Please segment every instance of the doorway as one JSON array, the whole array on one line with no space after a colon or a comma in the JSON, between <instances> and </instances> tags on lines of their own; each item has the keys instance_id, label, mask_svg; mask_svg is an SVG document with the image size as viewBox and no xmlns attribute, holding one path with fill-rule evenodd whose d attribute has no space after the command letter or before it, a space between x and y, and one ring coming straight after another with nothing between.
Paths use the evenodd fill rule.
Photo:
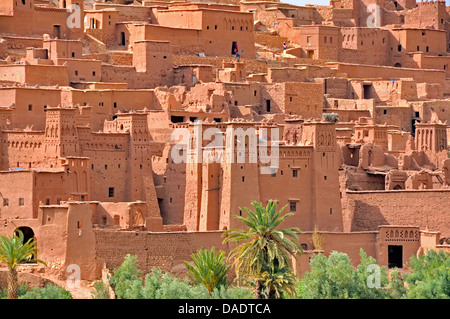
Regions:
<instances>
[{"instance_id":1,"label":"doorway","mask_svg":"<svg viewBox=\"0 0 450 319\"><path fill-rule=\"evenodd\" d=\"M368 85L364 84L363 87L363 99L368 99L372 98L370 97L371 93L371 86L369 83Z\"/></svg>"},{"instance_id":2,"label":"doorway","mask_svg":"<svg viewBox=\"0 0 450 319\"><path fill-rule=\"evenodd\" d=\"M313 59L314 57L314 50L308 50L307 53L307 58L309 59Z\"/></svg>"},{"instance_id":3,"label":"doorway","mask_svg":"<svg viewBox=\"0 0 450 319\"><path fill-rule=\"evenodd\" d=\"M25 244L30 240L34 241L34 245L36 245L35 239L36 240L34 231L29 227L24 226L16 229L14 233L17 235L19 230L22 232L24 237L23 240L22 244ZM34 253L32 257L32 259L36 259L36 253ZM30 261L24 262L26 263L34 263L36 262Z\"/></svg>"},{"instance_id":4,"label":"doorway","mask_svg":"<svg viewBox=\"0 0 450 319\"><path fill-rule=\"evenodd\" d=\"M121 45L123 46L127 45L126 44L125 32L121 32Z\"/></svg>"},{"instance_id":5,"label":"doorway","mask_svg":"<svg viewBox=\"0 0 450 319\"><path fill-rule=\"evenodd\" d=\"M403 246L401 245L388 245L388 267L391 268L403 268Z\"/></svg>"},{"instance_id":6,"label":"doorway","mask_svg":"<svg viewBox=\"0 0 450 319\"><path fill-rule=\"evenodd\" d=\"M53 28L53 37L56 38L61 38L61 26L59 25L54 25Z\"/></svg>"},{"instance_id":7,"label":"doorway","mask_svg":"<svg viewBox=\"0 0 450 319\"><path fill-rule=\"evenodd\" d=\"M266 100L266 112L270 112L271 110L271 100Z\"/></svg>"},{"instance_id":8,"label":"doorway","mask_svg":"<svg viewBox=\"0 0 450 319\"><path fill-rule=\"evenodd\" d=\"M236 55L237 51L238 53L238 48L237 43L238 42L234 41L232 43L232 48L231 53L232 55Z\"/></svg>"}]
</instances>

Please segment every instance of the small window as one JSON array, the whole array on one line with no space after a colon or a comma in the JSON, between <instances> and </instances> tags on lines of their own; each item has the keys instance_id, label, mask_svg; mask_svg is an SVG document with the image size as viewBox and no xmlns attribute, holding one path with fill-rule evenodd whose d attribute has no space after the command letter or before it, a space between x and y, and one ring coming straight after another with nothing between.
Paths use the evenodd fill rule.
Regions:
<instances>
[{"instance_id":1,"label":"small window","mask_svg":"<svg viewBox=\"0 0 450 319\"><path fill-rule=\"evenodd\" d=\"M298 170L297 169L293 169L292 172L292 176L294 177L298 177Z\"/></svg>"},{"instance_id":2,"label":"small window","mask_svg":"<svg viewBox=\"0 0 450 319\"><path fill-rule=\"evenodd\" d=\"M92 75L95 76L96 74L95 70L94 72L93 70Z\"/></svg>"},{"instance_id":3,"label":"small window","mask_svg":"<svg viewBox=\"0 0 450 319\"><path fill-rule=\"evenodd\" d=\"M9 206L9 199L5 198L3 200L3 206Z\"/></svg>"},{"instance_id":4,"label":"small window","mask_svg":"<svg viewBox=\"0 0 450 319\"><path fill-rule=\"evenodd\" d=\"M401 52L402 48L402 46L400 45L398 45L398 52Z\"/></svg>"},{"instance_id":5,"label":"small window","mask_svg":"<svg viewBox=\"0 0 450 319\"><path fill-rule=\"evenodd\" d=\"M50 205L50 199L47 198L46 201L46 205Z\"/></svg>"},{"instance_id":6,"label":"small window","mask_svg":"<svg viewBox=\"0 0 450 319\"><path fill-rule=\"evenodd\" d=\"M78 72L79 71L75 70L75 75L78 76Z\"/></svg>"},{"instance_id":7,"label":"small window","mask_svg":"<svg viewBox=\"0 0 450 319\"><path fill-rule=\"evenodd\" d=\"M113 187L109 187L108 196L111 197L109 198L114 197L114 188Z\"/></svg>"},{"instance_id":8,"label":"small window","mask_svg":"<svg viewBox=\"0 0 450 319\"><path fill-rule=\"evenodd\" d=\"M28 111L32 111L32 106L30 103L28 106Z\"/></svg>"},{"instance_id":9,"label":"small window","mask_svg":"<svg viewBox=\"0 0 450 319\"><path fill-rule=\"evenodd\" d=\"M19 198L19 206L24 206L24 198Z\"/></svg>"},{"instance_id":10,"label":"small window","mask_svg":"<svg viewBox=\"0 0 450 319\"><path fill-rule=\"evenodd\" d=\"M215 30L217 30L218 26L216 24L215 26Z\"/></svg>"},{"instance_id":11,"label":"small window","mask_svg":"<svg viewBox=\"0 0 450 319\"><path fill-rule=\"evenodd\" d=\"M71 52L73 53L71 54L73 59L75 56L75 52Z\"/></svg>"},{"instance_id":12,"label":"small window","mask_svg":"<svg viewBox=\"0 0 450 319\"><path fill-rule=\"evenodd\" d=\"M290 212L296 212L296 202L290 202Z\"/></svg>"},{"instance_id":13,"label":"small window","mask_svg":"<svg viewBox=\"0 0 450 319\"><path fill-rule=\"evenodd\" d=\"M383 111L383 114L387 115L385 114L387 114L387 110L385 108Z\"/></svg>"},{"instance_id":14,"label":"small window","mask_svg":"<svg viewBox=\"0 0 450 319\"><path fill-rule=\"evenodd\" d=\"M246 177L242 176L242 182L245 182L245 178Z\"/></svg>"},{"instance_id":15,"label":"small window","mask_svg":"<svg viewBox=\"0 0 450 319\"><path fill-rule=\"evenodd\" d=\"M116 108L117 108L117 102L114 102L113 107Z\"/></svg>"}]
</instances>

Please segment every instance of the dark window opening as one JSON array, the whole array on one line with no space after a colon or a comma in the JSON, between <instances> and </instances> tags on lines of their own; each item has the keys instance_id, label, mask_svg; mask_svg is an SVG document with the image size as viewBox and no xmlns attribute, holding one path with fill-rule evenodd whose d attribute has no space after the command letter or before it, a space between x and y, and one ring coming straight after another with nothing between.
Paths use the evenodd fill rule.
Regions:
<instances>
[{"instance_id":1,"label":"dark window opening","mask_svg":"<svg viewBox=\"0 0 450 319\"><path fill-rule=\"evenodd\" d=\"M266 112L270 112L271 110L271 100L266 100Z\"/></svg>"},{"instance_id":2,"label":"dark window opening","mask_svg":"<svg viewBox=\"0 0 450 319\"><path fill-rule=\"evenodd\" d=\"M363 99L369 99L371 94L370 95L371 89L371 85L363 85L363 92L364 90L363 95L364 93Z\"/></svg>"},{"instance_id":3,"label":"dark window opening","mask_svg":"<svg viewBox=\"0 0 450 319\"><path fill-rule=\"evenodd\" d=\"M111 197L109 198L114 197L114 188L113 187L109 187L108 194L108 196Z\"/></svg>"},{"instance_id":4,"label":"dark window opening","mask_svg":"<svg viewBox=\"0 0 450 319\"><path fill-rule=\"evenodd\" d=\"M232 43L232 49L231 54L234 55L237 53L238 53L238 48L237 43L238 42L234 41Z\"/></svg>"},{"instance_id":5,"label":"dark window opening","mask_svg":"<svg viewBox=\"0 0 450 319\"><path fill-rule=\"evenodd\" d=\"M399 245L388 245L388 267L391 268L403 268L403 246Z\"/></svg>"},{"instance_id":6,"label":"dark window opening","mask_svg":"<svg viewBox=\"0 0 450 319\"><path fill-rule=\"evenodd\" d=\"M171 116L171 122L174 123L183 123L184 121L184 117L182 116Z\"/></svg>"},{"instance_id":7,"label":"dark window opening","mask_svg":"<svg viewBox=\"0 0 450 319\"><path fill-rule=\"evenodd\" d=\"M292 169L292 176L294 177L298 177L298 170L294 169L293 171Z\"/></svg>"}]
</instances>

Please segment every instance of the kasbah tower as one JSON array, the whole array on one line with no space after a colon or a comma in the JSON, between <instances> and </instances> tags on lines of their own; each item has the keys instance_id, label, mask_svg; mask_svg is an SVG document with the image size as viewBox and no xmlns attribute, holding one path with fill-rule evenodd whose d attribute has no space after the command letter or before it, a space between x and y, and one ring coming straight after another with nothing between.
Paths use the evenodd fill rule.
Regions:
<instances>
[{"instance_id":1,"label":"kasbah tower","mask_svg":"<svg viewBox=\"0 0 450 319\"><path fill-rule=\"evenodd\" d=\"M300 228L299 242L305 251L295 272L299 278L309 269L308 259L320 251L327 255L334 250L347 253L352 260L358 260L361 247L382 266L407 268L409 258L430 249L450 251L450 161L449 157L450 83L450 10L443 1L379 0L331 0L329 6L310 5L298 6L276 1L188 1L182 2L143 0L126 5L122 1L42 0L2 0L0 10L0 235L10 236L20 229L27 239L35 238L39 257L49 266L29 265L21 271L65 280L68 265L78 264L82 280L93 281L120 265L128 252L137 255L145 273L155 267L176 273L197 249L214 247L229 252L231 246L223 244L223 231L241 226L235 216L244 216L252 201L277 200L291 215L284 226ZM265 140L278 160L268 163L260 158L261 141ZM323 246L315 247L312 238L314 231L323 234ZM172 154L182 144L186 161L177 161ZM172 134L176 129L190 133L186 140ZM212 139L222 146L211 147ZM244 162L235 160L244 154Z\"/></svg>"}]
</instances>

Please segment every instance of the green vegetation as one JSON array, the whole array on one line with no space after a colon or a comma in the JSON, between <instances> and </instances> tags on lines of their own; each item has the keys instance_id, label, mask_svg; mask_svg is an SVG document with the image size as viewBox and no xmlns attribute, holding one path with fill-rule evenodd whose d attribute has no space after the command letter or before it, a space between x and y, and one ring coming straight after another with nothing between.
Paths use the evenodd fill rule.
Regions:
<instances>
[{"instance_id":1,"label":"green vegetation","mask_svg":"<svg viewBox=\"0 0 450 319\"><path fill-rule=\"evenodd\" d=\"M222 286L228 287L229 283L227 280L227 272L231 266L226 264L225 252L219 251L216 255L215 251L215 247L213 246L210 251L203 248L196 253L192 255L193 266L187 262L184 263L189 270L187 274L193 283L201 284L205 286L209 294L213 292L215 288L219 288Z\"/></svg>"},{"instance_id":2,"label":"green vegetation","mask_svg":"<svg viewBox=\"0 0 450 319\"><path fill-rule=\"evenodd\" d=\"M37 287L27 291L27 292L20 297L20 299L73 299L71 293L64 288L53 284L49 284L42 288L37 288Z\"/></svg>"},{"instance_id":3,"label":"green vegetation","mask_svg":"<svg viewBox=\"0 0 450 319\"><path fill-rule=\"evenodd\" d=\"M409 288L406 294L408 298L431 299L450 299L450 253L441 250L439 251L430 250L425 254L411 257L410 262L410 267L411 273L404 278Z\"/></svg>"},{"instance_id":4,"label":"green vegetation","mask_svg":"<svg viewBox=\"0 0 450 319\"><path fill-rule=\"evenodd\" d=\"M251 291L245 287L233 286L227 284L215 285L210 292L203 283L189 282L187 278L183 280L177 278L168 273L157 268L153 268L150 273L143 276L136 264L137 256L127 255L124 260L121 266L115 269L109 281L118 299L222 299L246 299L251 298ZM104 292L106 288L101 283L94 286L93 297L98 299L107 297ZM209 257L214 256L220 260L221 253L215 254L213 250L209 253ZM202 252L201 254L196 256L202 256Z\"/></svg>"},{"instance_id":5,"label":"green vegetation","mask_svg":"<svg viewBox=\"0 0 450 319\"><path fill-rule=\"evenodd\" d=\"M34 258L37 252L37 249L33 240L34 239L30 239L24 244L24 235L19 229L12 237L4 236L0 236L0 262L6 263L9 271L7 280L8 284L8 299L18 299L18 290L19 286L16 267L21 263L30 262L37 262L45 264L45 262Z\"/></svg>"},{"instance_id":6,"label":"green vegetation","mask_svg":"<svg viewBox=\"0 0 450 319\"><path fill-rule=\"evenodd\" d=\"M255 284L256 298L260 299L267 298L281 298L285 294L290 294L295 290L293 276L290 259L291 256L296 259L302 253L302 249L296 241L298 238L297 234L301 232L298 228L293 228L277 229L280 224L287 218L293 215L292 213L281 215L286 206L277 211L277 201L269 201L265 208L259 203L253 200L252 204L254 212L247 208L240 208L247 213L247 217L241 216L236 216L236 218L247 226L247 229L233 229L227 230L224 234L225 238L224 243L235 242L236 246L230 253L237 276L252 282Z\"/></svg>"}]
</instances>

